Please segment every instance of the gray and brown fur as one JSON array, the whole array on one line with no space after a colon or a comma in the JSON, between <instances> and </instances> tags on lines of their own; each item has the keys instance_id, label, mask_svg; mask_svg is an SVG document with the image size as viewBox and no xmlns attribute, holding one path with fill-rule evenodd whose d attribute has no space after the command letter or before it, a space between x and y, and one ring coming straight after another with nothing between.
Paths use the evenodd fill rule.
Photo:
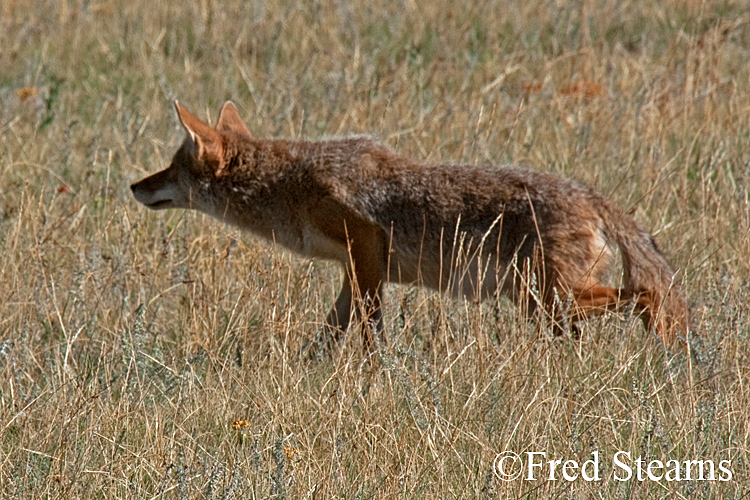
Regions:
<instances>
[{"instance_id":1,"label":"gray and brown fur","mask_svg":"<svg viewBox=\"0 0 750 500\"><path fill-rule=\"evenodd\" d=\"M642 316L646 328L655 330L665 343L672 344L677 336L685 337L689 322L687 305L674 280L675 274L646 231L613 204L589 188L557 176L520 168L424 164L400 156L369 138L355 137L314 142L253 138L230 101L223 106L214 130L176 103L177 113L188 134L169 167L131 186L137 200L150 208L192 208L249 231L306 256L339 261L346 269L343 287L324 325L332 332L346 331L359 297L370 320L382 324L380 306L384 282L415 283L459 297L482 299L501 293L526 304L530 310L541 306L554 321L577 320L631 303ZM610 288L602 280L614 259L616 247L621 251L624 272L623 289ZM365 345L371 348L370 330L364 327ZM537 291L529 299L529 286Z\"/></svg>"}]
</instances>

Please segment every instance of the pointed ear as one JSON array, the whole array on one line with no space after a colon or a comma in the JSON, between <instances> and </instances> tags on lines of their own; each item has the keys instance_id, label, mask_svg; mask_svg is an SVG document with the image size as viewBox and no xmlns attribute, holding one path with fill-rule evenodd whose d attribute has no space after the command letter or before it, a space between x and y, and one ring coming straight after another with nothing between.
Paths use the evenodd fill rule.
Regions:
<instances>
[{"instance_id":1,"label":"pointed ear","mask_svg":"<svg viewBox=\"0 0 750 500\"><path fill-rule=\"evenodd\" d=\"M196 156L198 159L205 160L211 159L221 161L223 154L221 140L218 134L210 127L192 114L177 101L175 101L175 107L181 123L188 133L195 148Z\"/></svg>"},{"instance_id":2,"label":"pointed ear","mask_svg":"<svg viewBox=\"0 0 750 500\"><path fill-rule=\"evenodd\" d=\"M235 132L251 137L253 136L240 117L237 107L230 101L225 102L220 111L216 129L218 132L231 131Z\"/></svg>"}]
</instances>

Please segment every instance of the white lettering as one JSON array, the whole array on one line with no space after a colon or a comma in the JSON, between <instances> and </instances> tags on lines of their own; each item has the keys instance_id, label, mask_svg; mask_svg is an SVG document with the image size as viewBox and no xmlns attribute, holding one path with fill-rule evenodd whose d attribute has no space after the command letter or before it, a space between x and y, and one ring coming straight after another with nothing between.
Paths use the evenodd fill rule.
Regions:
<instances>
[{"instance_id":1,"label":"white lettering","mask_svg":"<svg viewBox=\"0 0 750 500\"><path fill-rule=\"evenodd\" d=\"M722 460L719 464L719 469L723 474L719 479L719 481L731 481L733 476L731 469L731 460Z\"/></svg>"},{"instance_id":2,"label":"white lettering","mask_svg":"<svg viewBox=\"0 0 750 500\"><path fill-rule=\"evenodd\" d=\"M643 475L643 467L645 462L640 456L636 459L637 477L638 481L643 482L641 481L645 481L645 477Z\"/></svg>"},{"instance_id":3,"label":"white lettering","mask_svg":"<svg viewBox=\"0 0 750 500\"><path fill-rule=\"evenodd\" d=\"M527 475L526 480L531 481L536 479L533 469L537 467L541 469L542 465L542 461L536 462L533 457L540 456L546 459L546 453L542 452L527 452Z\"/></svg>"},{"instance_id":4,"label":"white lettering","mask_svg":"<svg viewBox=\"0 0 750 500\"><path fill-rule=\"evenodd\" d=\"M664 464L658 460L654 460L648 463L647 470L647 475L649 479L653 481L657 481L661 480L663 476L662 474L656 475L653 470L655 469L659 471L664 468Z\"/></svg>"},{"instance_id":5,"label":"white lettering","mask_svg":"<svg viewBox=\"0 0 750 500\"><path fill-rule=\"evenodd\" d=\"M568 481L574 481L579 477L577 472L578 468L578 463L573 460L567 460L563 466L563 477ZM571 474L575 472L575 475Z\"/></svg>"},{"instance_id":6,"label":"white lettering","mask_svg":"<svg viewBox=\"0 0 750 500\"><path fill-rule=\"evenodd\" d=\"M667 470L665 474L665 479L668 481L681 481L680 474L680 464L678 461L673 459L668 461L666 465L667 465ZM670 473L674 474L670 477Z\"/></svg>"},{"instance_id":7,"label":"white lettering","mask_svg":"<svg viewBox=\"0 0 750 500\"><path fill-rule=\"evenodd\" d=\"M621 461L621 457L625 457L629 462L631 458L629 452L619 451L613 456L613 464L616 469L614 470L614 476L615 480L620 481L628 481L632 476L632 469L625 463ZM620 469L625 472L626 476L619 476L617 469Z\"/></svg>"},{"instance_id":8,"label":"white lettering","mask_svg":"<svg viewBox=\"0 0 750 500\"><path fill-rule=\"evenodd\" d=\"M715 473L713 461L709 460L705 461L701 460L693 460L689 461L684 462L686 470L686 480L693 480L691 473L692 471L692 466L695 465L699 467L699 475L694 479L699 480L715 480ZM710 473L708 479L704 475L704 464L708 464Z\"/></svg>"},{"instance_id":9,"label":"white lettering","mask_svg":"<svg viewBox=\"0 0 750 500\"><path fill-rule=\"evenodd\" d=\"M553 481L556 480L555 471L557 466L561 464L563 460L557 459L559 460L552 460L548 461L549 467L550 467L548 479Z\"/></svg>"},{"instance_id":10,"label":"white lettering","mask_svg":"<svg viewBox=\"0 0 750 500\"><path fill-rule=\"evenodd\" d=\"M592 454L593 456L592 460L585 461L581 468L581 474L584 480L591 482L592 481L600 481L599 472L599 452L595 450ZM586 467L590 464L593 469L593 475L589 476L586 472Z\"/></svg>"}]
</instances>

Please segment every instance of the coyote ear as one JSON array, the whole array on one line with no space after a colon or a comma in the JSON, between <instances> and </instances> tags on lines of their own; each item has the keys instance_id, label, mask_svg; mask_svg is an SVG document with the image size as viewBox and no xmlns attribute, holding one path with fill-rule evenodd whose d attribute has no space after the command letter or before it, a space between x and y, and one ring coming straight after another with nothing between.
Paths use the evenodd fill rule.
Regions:
<instances>
[{"instance_id":1,"label":"coyote ear","mask_svg":"<svg viewBox=\"0 0 750 500\"><path fill-rule=\"evenodd\" d=\"M175 101L175 107L181 123L188 133L195 148L196 158L203 160L212 159L216 161L221 161L222 157L222 146L220 137L212 128L193 115L177 101Z\"/></svg>"},{"instance_id":2,"label":"coyote ear","mask_svg":"<svg viewBox=\"0 0 750 500\"><path fill-rule=\"evenodd\" d=\"M221 132L226 131L231 131L252 137L252 135L240 117L237 107L230 101L225 102L220 111L218 120L216 130Z\"/></svg>"}]
</instances>

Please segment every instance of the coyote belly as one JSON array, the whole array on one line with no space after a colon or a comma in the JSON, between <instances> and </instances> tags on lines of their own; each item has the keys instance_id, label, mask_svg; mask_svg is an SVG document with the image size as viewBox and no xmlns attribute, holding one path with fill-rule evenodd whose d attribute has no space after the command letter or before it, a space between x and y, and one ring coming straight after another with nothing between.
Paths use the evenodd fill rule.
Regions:
<instances>
[{"instance_id":1,"label":"coyote belly","mask_svg":"<svg viewBox=\"0 0 750 500\"><path fill-rule=\"evenodd\" d=\"M463 165L426 165L399 156L368 138L357 137L316 142L254 139L231 102L223 106L214 130L176 103L177 113L188 135L168 168L130 186L137 200L151 209L191 208L253 232L306 256L339 261L346 269L342 290L324 324L332 332L345 331L353 313L365 313L370 321L382 325L380 306L384 282L417 283L454 296L484 299L500 293L517 299L534 287L533 300L522 301L531 309L541 308L555 323L565 319L573 322L630 303L641 316L647 329L653 329L666 344L687 333L689 321L687 304L674 281L674 272L656 247L651 236L605 198L586 187L560 177L519 168ZM609 288L603 280L618 248L624 265L624 288ZM365 346L372 347L371 330L363 327ZM572 304L563 312L561 303Z\"/></svg>"}]
</instances>

